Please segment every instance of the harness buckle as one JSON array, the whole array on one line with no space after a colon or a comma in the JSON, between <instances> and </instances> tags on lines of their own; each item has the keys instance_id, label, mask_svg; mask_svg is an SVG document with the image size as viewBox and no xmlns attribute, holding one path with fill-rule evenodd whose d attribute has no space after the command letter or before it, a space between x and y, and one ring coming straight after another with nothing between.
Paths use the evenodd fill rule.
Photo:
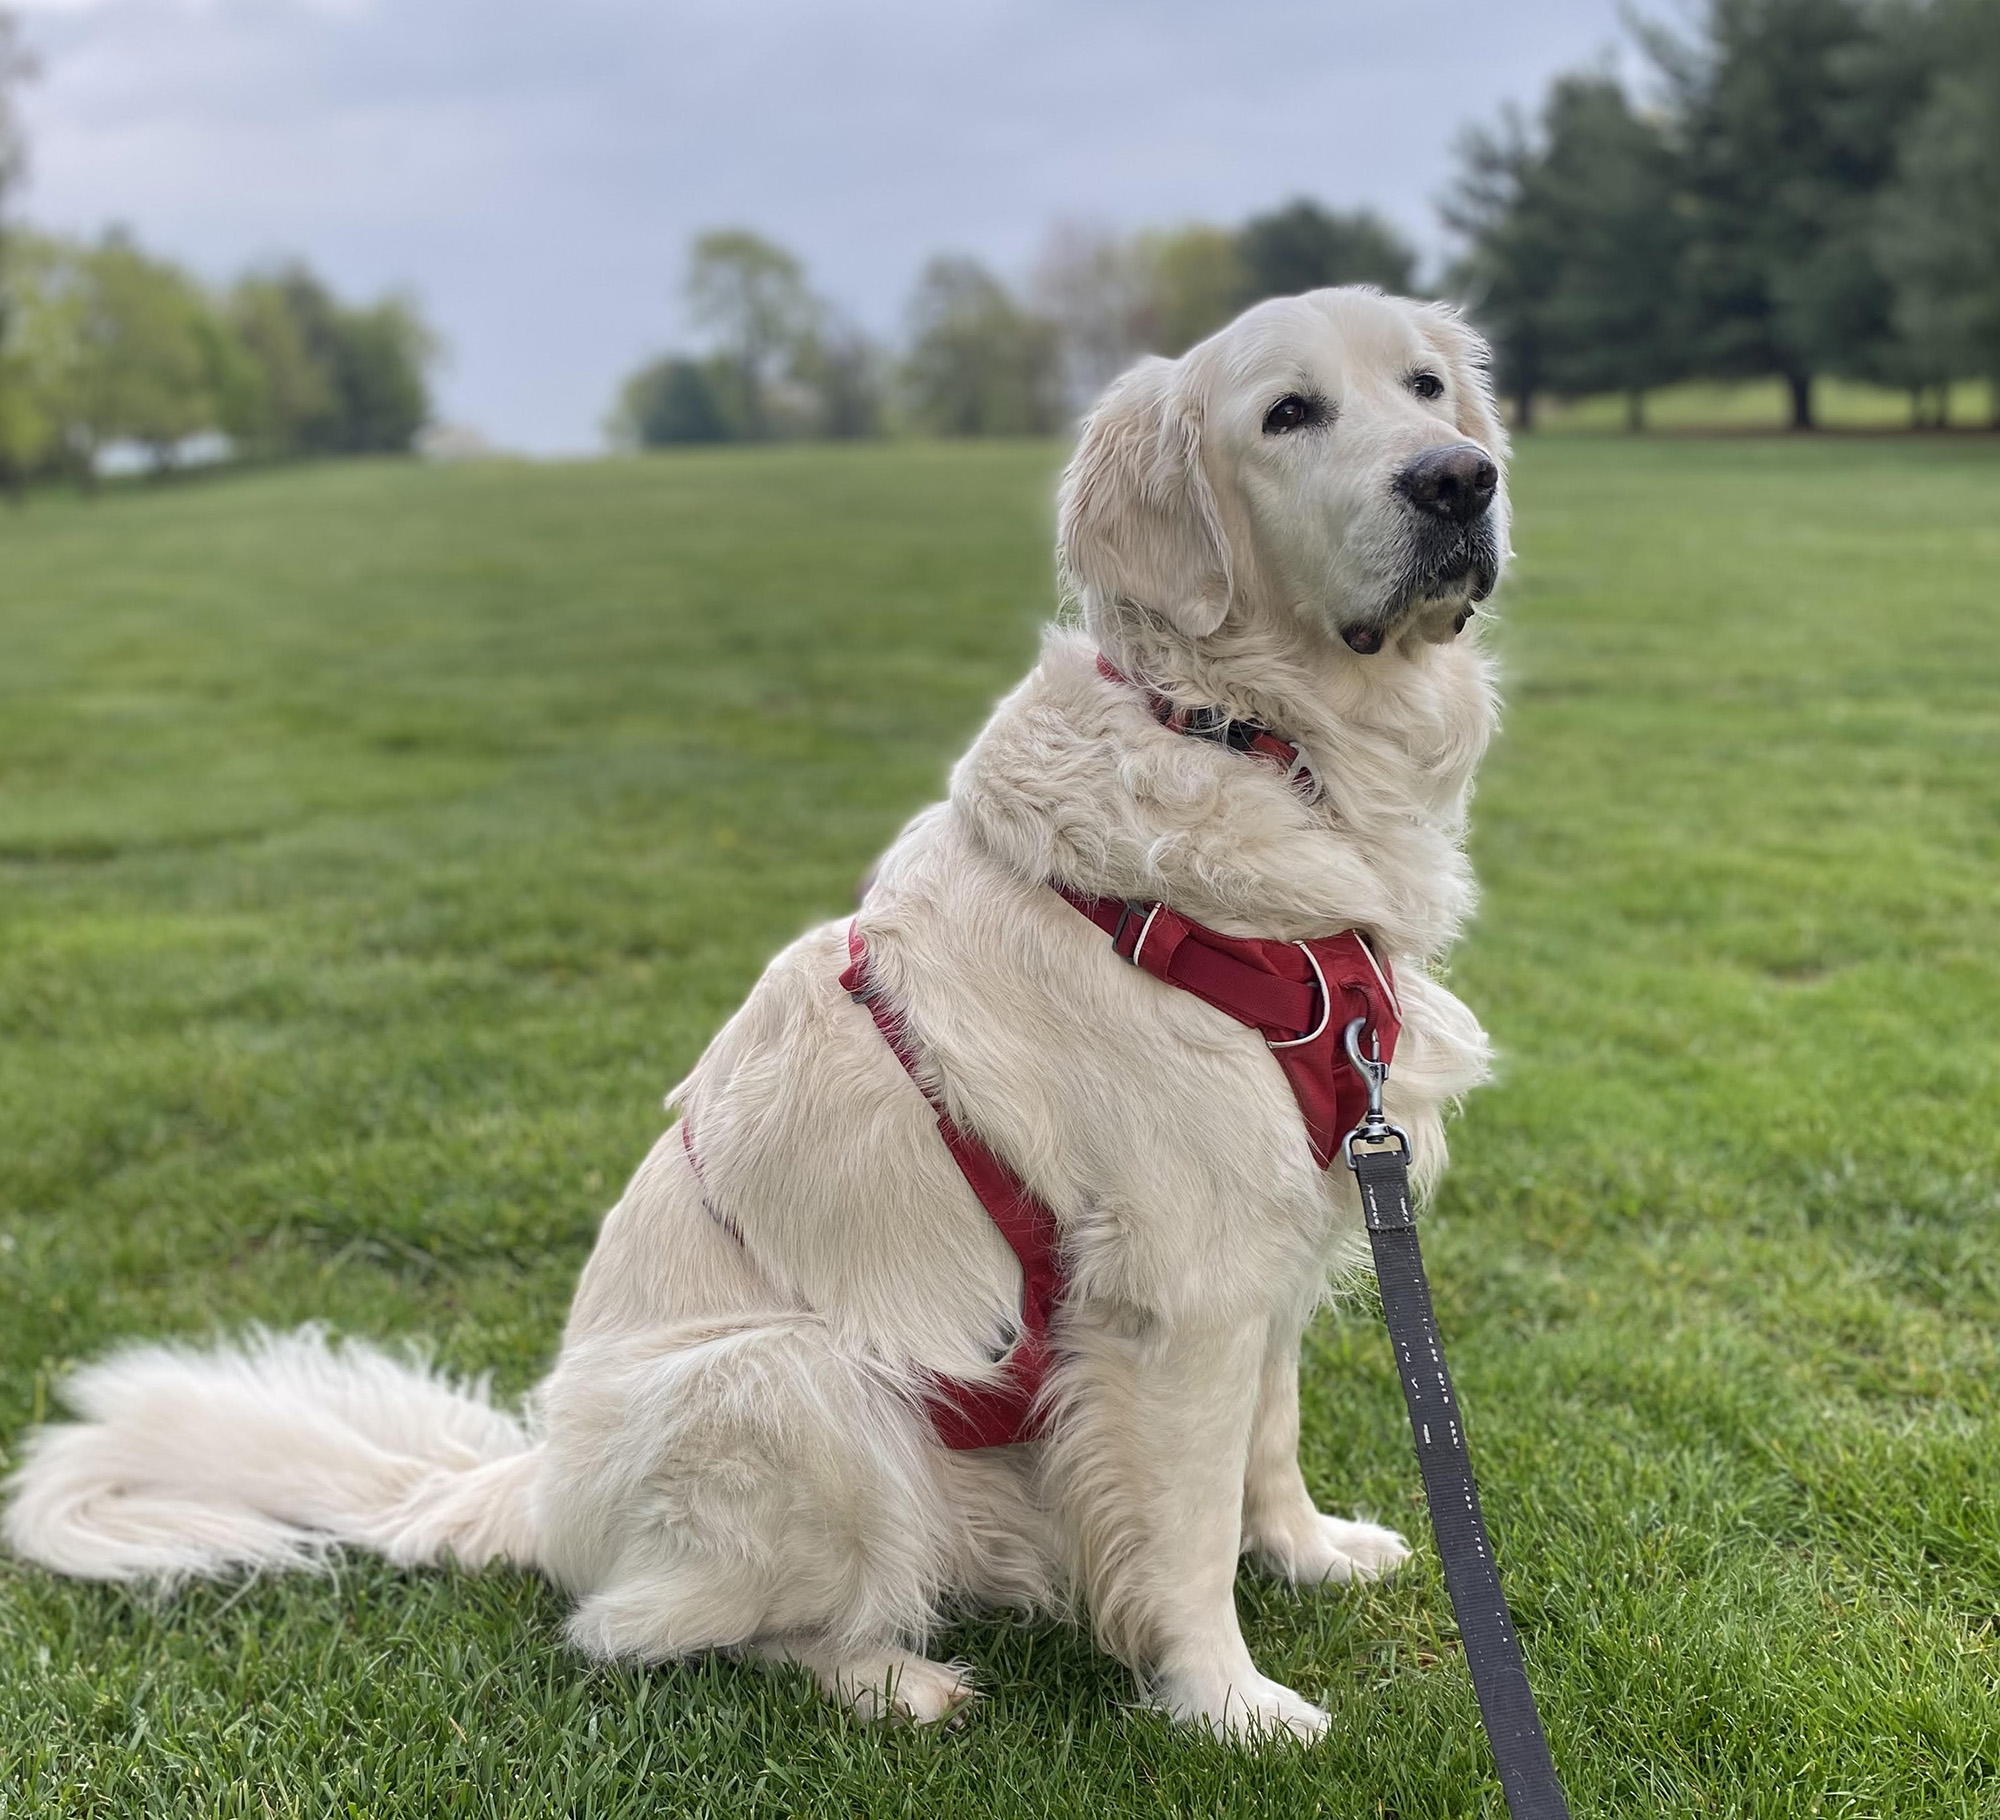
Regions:
<instances>
[{"instance_id":1,"label":"harness buckle","mask_svg":"<svg viewBox=\"0 0 2000 1820\"><path fill-rule=\"evenodd\" d=\"M1137 966L1139 949L1143 946L1145 933L1144 928L1130 955L1124 953L1120 946L1125 928L1134 917L1141 917L1150 925L1151 915L1158 910L1158 905L1149 906L1142 901L1127 899L1122 901L1121 913L1110 937L1113 953L1130 965Z\"/></svg>"},{"instance_id":2,"label":"harness buckle","mask_svg":"<svg viewBox=\"0 0 2000 1820\"><path fill-rule=\"evenodd\" d=\"M1414 1149L1407 1132L1387 1120L1382 1105L1383 1088L1389 1065L1381 1060L1379 1034L1370 1032L1372 1056L1363 1057L1359 1044L1360 1034L1370 1021L1365 1015L1350 1020L1343 1034L1343 1044L1351 1065L1364 1081L1367 1089L1367 1108L1362 1121L1342 1139L1341 1152L1350 1170L1358 1170L1356 1144L1372 1152L1390 1148L1393 1139L1407 1159Z\"/></svg>"}]
</instances>

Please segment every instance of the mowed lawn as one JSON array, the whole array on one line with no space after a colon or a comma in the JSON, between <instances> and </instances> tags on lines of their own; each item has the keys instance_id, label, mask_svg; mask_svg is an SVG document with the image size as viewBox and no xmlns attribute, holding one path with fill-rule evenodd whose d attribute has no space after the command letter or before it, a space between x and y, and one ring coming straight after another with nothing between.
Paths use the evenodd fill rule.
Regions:
<instances>
[{"instance_id":1,"label":"mowed lawn","mask_svg":"<svg viewBox=\"0 0 2000 1820\"><path fill-rule=\"evenodd\" d=\"M659 1102L780 942L851 905L854 882L1028 661L1049 606L1051 446L741 450L572 467L345 465L35 502L0 521L0 1444L14 1451L68 1365L123 1337L322 1318L358 1334L431 1336L445 1361L525 1391L547 1362L596 1222L663 1123ZM1575 1807L1587 1815L2000 1815L2000 611L2000 441L1699 441L1530 440L1515 468L1520 562L1503 601L1509 712L1475 807L1485 905L1453 972L1502 1049L1501 1081L1468 1104L1426 1243L1510 1593ZM517 1574L405 1574L353 1557L335 1575L138 1597L0 1564L0 1815L1497 1815L1385 1343L1360 1292L1310 1338L1305 1468L1323 1504L1395 1520L1425 1547L1390 1585L1301 1597L1245 1571L1238 1598L1259 1663L1333 1708L1325 1746L1239 1757L1136 1708L1129 1679L1068 1628L971 1619L945 1637L989 1695L956 1735L869 1730L832 1714L797 1681L719 1662L613 1672L565 1653L557 1596Z\"/></svg>"}]
</instances>

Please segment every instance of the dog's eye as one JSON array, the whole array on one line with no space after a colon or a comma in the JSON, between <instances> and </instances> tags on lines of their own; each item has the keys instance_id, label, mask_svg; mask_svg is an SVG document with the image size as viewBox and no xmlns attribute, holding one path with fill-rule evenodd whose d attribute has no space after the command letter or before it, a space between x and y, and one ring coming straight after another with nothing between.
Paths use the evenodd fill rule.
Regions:
<instances>
[{"instance_id":1,"label":"dog's eye","mask_svg":"<svg viewBox=\"0 0 2000 1820\"><path fill-rule=\"evenodd\" d=\"M1320 424L1326 420L1327 407L1322 399L1296 393L1283 396L1268 411L1263 421L1263 432L1268 435L1279 435Z\"/></svg>"},{"instance_id":2,"label":"dog's eye","mask_svg":"<svg viewBox=\"0 0 2000 1820\"><path fill-rule=\"evenodd\" d=\"M1410 375L1408 383L1412 391L1421 399L1434 400L1441 396L1445 387L1439 376L1427 371L1417 371Z\"/></svg>"}]
</instances>

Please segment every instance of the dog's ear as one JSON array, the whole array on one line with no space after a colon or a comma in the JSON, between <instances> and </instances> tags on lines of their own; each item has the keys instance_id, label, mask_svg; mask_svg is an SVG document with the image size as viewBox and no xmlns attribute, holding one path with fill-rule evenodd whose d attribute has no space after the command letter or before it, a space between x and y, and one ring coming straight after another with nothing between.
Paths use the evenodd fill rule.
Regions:
<instances>
[{"instance_id":1,"label":"dog's ear","mask_svg":"<svg viewBox=\"0 0 2000 1820\"><path fill-rule=\"evenodd\" d=\"M1490 345L1451 304L1436 302L1421 305L1433 343L1439 347L1451 369L1456 426L1465 437L1482 445L1497 461L1505 461L1509 452L1509 436L1497 405L1492 384L1493 355Z\"/></svg>"},{"instance_id":2,"label":"dog's ear","mask_svg":"<svg viewBox=\"0 0 2000 1820\"><path fill-rule=\"evenodd\" d=\"M1077 449L1065 473L1059 495L1058 552L1064 585L1083 599L1087 615L1107 611L1119 599L1150 609L1187 637L1203 637L1219 627L1230 605L1232 579L1229 547L1200 458L1201 412L1175 361L1149 357L1116 380L1083 425Z\"/></svg>"}]
</instances>

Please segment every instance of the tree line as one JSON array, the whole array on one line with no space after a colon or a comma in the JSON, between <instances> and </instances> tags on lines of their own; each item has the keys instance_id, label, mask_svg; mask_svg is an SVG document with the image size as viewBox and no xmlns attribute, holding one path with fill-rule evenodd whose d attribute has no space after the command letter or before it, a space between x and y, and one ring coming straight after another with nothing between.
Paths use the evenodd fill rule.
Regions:
<instances>
[{"instance_id":1,"label":"tree line","mask_svg":"<svg viewBox=\"0 0 2000 1820\"><path fill-rule=\"evenodd\" d=\"M1654 93L1644 105L1609 73L1577 73L1556 81L1532 122L1515 117L1470 136L1446 215L1469 249L1450 279L1493 338L1518 420L1531 423L1535 396L1623 392L1636 428L1648 389L1688 378L1779 377L1787 388L1794 427L1813 427L1813 380L1830 375L1908 390L1916 423L1942 422L1952 381L1989 379L2000 414L2000 0L1711 0L1694 36L1641 27Z\"/></svg>"},{"instance_id":2,"label":"tree line","mask_svg":"<svg viewBox=\"0 0 2000 1820\"><path fill-rule=\"evenodd\" d=\"M0 488L15 492L38 475L65 474L94 485L101 453L112 444L136 445L158 469L171 466L196 439L220 436L238 456L281 456L406 450L430 414L427 372L437 341L413 303L395 296L360 306L342 300L302 262L248 274L223 288L208 286L174 262L150 254L119 229L89 241L41 232L17 222L7 207L25 169L25 152L12 100L32 71L10 17L0 13Z\"/></svg>"},{"instance_id":3,"label":"tree line","mask_svg":"<svg viewBox=\"0 0 2000 1820\"><path fill-rule=\"evenodd\" d=\"M685 293L690 319L711 342L709 352L666 354L634 372L621 389L609 426L615 440L633 447L797 436L859 437L901 427L948 436L1040 434L1056 430L1137 354L1183 351L1254 301L1329 284L1370 283L1403 293L1415 288L1417 252L1394 228L1373 212L1340 213L1303 198L1230 229L1203 224L1128 236L1073 221L1055 227L1020 292L969 254L940 254L924 266L908 302L900 355L872 341L812 289L801 262L787 250L740 227L700 235L690 248Z\"/></svg>"},{"instance_id":4,"label":"tree line","mask_svg":"<svg viewBox=\"0 0 2000 1820\"><path fill-rule=\"evenodd\" d=\"M742 227L704 233L690 248L685 303L701 347L652 360L622 385L608 428L626 445L874 435L901 428L946 435L1037 434L1057 429L1139 353L1178 353L1259 298L1337 283L1435 291L1463 302L1495 342L1499 378L1525 428L1540 398L1622 393L1638 428L1649 391L1686 379L1778 378L1799 428L1812 426L1815 379L1834 376L1907 390L1916 422L1942 423L1954 381L1987 379L2000 422L2000 0L1706 0L1691 29L1635 25L1645 73L1637 89L1604 68L1559 77L1538 109L1468 133L1441 214L1461 253L1423 287L1411 242L1372 210L1342 212L1303 197L1231 227L1202 223L1132 234L1060 223L1019 285L965 253L934 257L917 278L895 347L871 338L816 291L795 255ZM8 16L0 11L0 487L53 471L90 479L107 444L137 445L164 467L205 434L244 454L281 455L406 449L427 418L436 338L407 299L351 304L300 263L212 287L115 230L88 242L34 231L8 210L25 162L12 96L32 72Z\"/></svg>"},{"instance_id":5,"label":"tree line","mask_svg":"<svg viewBox=\"0 0 2000 1820\"><path fill-rule=\"evenodd\" d=\"M1832 376L1907 390L1915 423L1943 423L1953 381L1988 380L2000 424L2000 0L1708 0L1690 31L1636 23L1647 79L1639 93L1605 69L1559 77L1536 112L1467 133L1441 214L1461 251L1428 287L1463 304L1490 336L1518 424L1532 427L1537 398L1624 394L1630 425L1642 426L1646 393L1683 380L1781 379L1796 428L1814 425L1813 381ZM688 301L712 352L662 357L626 383L612 427L635 444L874 433L893 423L949 435L1044 432L1058 426L1140 352L1177 353L1259 297L1359 281L1406 293L1419 289L1415 250L1373 212L1339 213L1304 198L1230 228L1204 224L1127 236L1075 224L1058 227L1019 290L967 255L931 260L908 302L901 353L874 345L814 295L795 257L741 229L702 236L691 251Z\"/></svg>"}]
</instances>

